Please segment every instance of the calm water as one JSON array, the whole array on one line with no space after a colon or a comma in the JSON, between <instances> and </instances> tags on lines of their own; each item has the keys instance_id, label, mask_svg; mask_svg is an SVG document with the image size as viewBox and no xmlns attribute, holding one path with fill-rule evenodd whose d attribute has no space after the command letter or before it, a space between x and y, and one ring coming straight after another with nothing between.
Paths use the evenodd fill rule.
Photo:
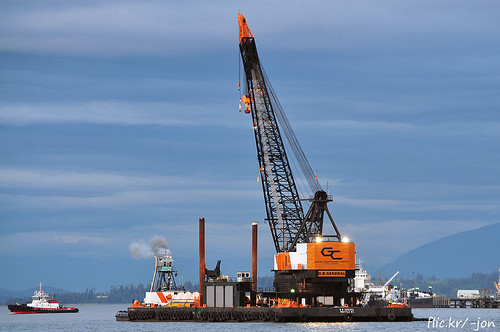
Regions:
<instances>
[{"instance_id":1,"label":"calm water","mask_svg":"<svg viewBox=\"0 0 500 332\"><path fill-rule=\"evenodd\" d=\"M6 306L0 306L0 331L129 331L133 332L142 331L159 331L167 329L177 332L208 331L247 331L258 332L281 331L286 332L307 331L413 331L500 331L500 309L413 309L414 316L424 318L435 317L434 321L424 321L397 323L287 323L283 324L271 323L206 323L184 322L116 322L114 316L118 310L125 309L127 304L96 305L90 304L86 305L77 305L81 312L74 314L16 315L10 314Z\"/></svg>"}]
</instances>

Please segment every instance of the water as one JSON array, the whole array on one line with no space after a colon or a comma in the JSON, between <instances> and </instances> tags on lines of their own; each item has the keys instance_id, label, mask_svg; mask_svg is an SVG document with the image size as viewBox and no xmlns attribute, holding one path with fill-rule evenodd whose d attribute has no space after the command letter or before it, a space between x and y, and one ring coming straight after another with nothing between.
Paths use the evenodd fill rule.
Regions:
<instances>
[{"instance_id":1,"label":"water","mask_svg":"<svg viewBox=\"0 0 500 332\"><path fill-rule=\"evenodd\" d=\"M423 331L500 331L500 309L413 309L414 317L423 318L435 317L433 320L406 322L321 323L208 323L186 322L116 322L114 316L118 311L126 308L128 304L79 304L80 312L75 314L60 314L18 315L10 314L7 306L0 306L0 331L128 331L133 332L171 330L176 332L211 331L247 331L258 332L281 331L285 332L306 331L387 331L391 332L408 331L416 332Z\"/></svg>"}]
</instances>

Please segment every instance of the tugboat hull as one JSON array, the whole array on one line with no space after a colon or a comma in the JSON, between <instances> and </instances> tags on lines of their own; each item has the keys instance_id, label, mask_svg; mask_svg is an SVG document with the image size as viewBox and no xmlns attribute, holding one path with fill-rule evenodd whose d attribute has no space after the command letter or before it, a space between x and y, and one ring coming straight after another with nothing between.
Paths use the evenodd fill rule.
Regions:
<instances>
[{"instance_id":1,"label":"tugboat hull","mask_svg":"<svg viewBox=\"0 0 500 332\"><path fill-rule=\"evenodd\" d=\"M13 305L8 305L8 309L12 312L10 313L19 314L30 314L51 313L76 313L79 311L78 308L73 307L51 308L43 308L31 307L25 304L17 304Z\"/></svg>"}]
</instances>

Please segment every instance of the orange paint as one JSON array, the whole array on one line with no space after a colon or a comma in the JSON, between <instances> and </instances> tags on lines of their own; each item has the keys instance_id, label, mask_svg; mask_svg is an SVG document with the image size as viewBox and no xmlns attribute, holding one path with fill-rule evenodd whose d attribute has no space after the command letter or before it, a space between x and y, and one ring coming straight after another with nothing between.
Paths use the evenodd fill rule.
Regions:
<instances>
[{"instance_id":1,"label":"orange paint","mask_svg":"<svg viewBox=\"0 0 500 332\"><path fill-rule=\"evenodd\" d=\"M288 252L281 252L276 255L277 266L278 270L287 270L291 269L291 264L290 257Z\"/></svg>"},{"instance_id":2,"label":"orange paint","mask_svg":"<svg viewBox=\"0 0 500 332\"><path fill-rule=\"evenodd\" d=\"M323 242L319 243L307 243L307 270L355 270L355 247L354 243L332 242Z\"/></svg>"},{"instance_id":3,"label":"orange paint","mask_svg":"<svg viewBox=\"0 0 500 332\"><path fill-rule=\"evenodd\" d=\"M241 13L239 13L237 19L238 19L239 31L239 43L241 43L242 38L247 37L252 37L253 39L253 35L250 29L249 28L245 18Z\"/></svg>"},{"instance_id":4,"label":"orange paint","mask_svg":"<svg viewBox=\"0 0 500 332\"><path fill-rule=\"evenodd\" d=\"M161 292L157 292L158 297L159 297L161 302L163 303L167 303L168 302L163 293Z\"/></svg>"}]
</instances>

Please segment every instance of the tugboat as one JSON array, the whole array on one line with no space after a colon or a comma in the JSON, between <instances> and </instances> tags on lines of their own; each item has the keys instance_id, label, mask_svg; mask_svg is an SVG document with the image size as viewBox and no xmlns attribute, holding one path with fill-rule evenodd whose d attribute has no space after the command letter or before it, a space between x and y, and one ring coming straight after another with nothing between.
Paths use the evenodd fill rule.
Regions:
<instances>
[{"instance_id":1,"label":"tugboat","mask_svg":"<svg viewBox=\"0 0 500 332\"><path fill-rule=\"evenodd\" d=\"M40 281L40 289L35 291L32 297L32 302L27 304L18 304L8 305L8 309L14 314L25 314L48 313L77 313L79 310L75 307L63 307L53 296L50 300L50 295L46 293L42 290L42 285Z\"/></svg>"}]
</instances>

